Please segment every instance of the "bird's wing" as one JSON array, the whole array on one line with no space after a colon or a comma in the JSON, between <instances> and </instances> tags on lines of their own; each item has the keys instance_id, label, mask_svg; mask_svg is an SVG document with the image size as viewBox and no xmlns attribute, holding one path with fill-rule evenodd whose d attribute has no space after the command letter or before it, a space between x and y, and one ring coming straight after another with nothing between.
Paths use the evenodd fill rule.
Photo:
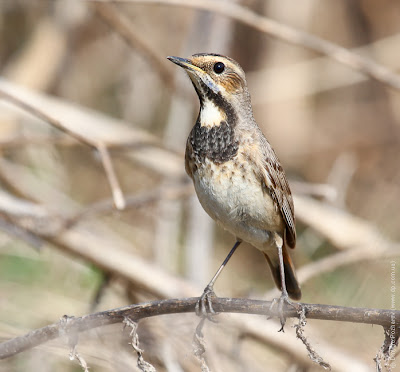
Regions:
<instances>
[{"instance_id":1,"label":"bird's wing","mask_svg":"<svg viewBox=\"0 0 400 372\"><path fill-rule=\"evenodd\" d=\"M267 152L264 157L264 164L266 172L264 172L264 177L266 185L272 198L275 202L282 215L286 225L285 236L285 240L290 248L295 248L296 242L296 237L295 220L293 200L290 188L283 169L273 149L269 145L267 148Z\"/></svg>"}]
</instances>

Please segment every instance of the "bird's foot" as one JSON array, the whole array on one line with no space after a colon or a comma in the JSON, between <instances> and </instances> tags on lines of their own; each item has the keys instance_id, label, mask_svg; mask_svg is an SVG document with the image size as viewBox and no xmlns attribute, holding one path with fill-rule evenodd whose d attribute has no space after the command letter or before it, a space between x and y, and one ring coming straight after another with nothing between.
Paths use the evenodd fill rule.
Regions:
<instances>
[{"instance_id":1,"label":"bird's foot","mask_svg":"<svg viewBox=\"0 0 400 372\"><path fill-rule=\"evenodd\" d=\"M196 309L196 315L201 317L206 318L214 322L213 315L217 315L213 308L212 303L212 298L216 296L213 290L213 286L209 285L205 288L203 293L196 304L195 311Z\"/></svg>"},{"instance_id":2,"label":"bird's foot","mask_svg":"<svg viewBox=\"0 0 400 372\"><path fill-rule=\"evenodd\" d=\"M282 293L280 297L279 298L275 298L273 299L270 307L270 311L273 313L277 313L280 321L281 327L278 332L284 332L284 327L286 322L286 318L284 314L284 310L286 306L290 306L296 310L297 311L298 310L300 305L291 301L287 293ZM277 310L274 309L277 307Z\"/></svg>"}]
</instances>

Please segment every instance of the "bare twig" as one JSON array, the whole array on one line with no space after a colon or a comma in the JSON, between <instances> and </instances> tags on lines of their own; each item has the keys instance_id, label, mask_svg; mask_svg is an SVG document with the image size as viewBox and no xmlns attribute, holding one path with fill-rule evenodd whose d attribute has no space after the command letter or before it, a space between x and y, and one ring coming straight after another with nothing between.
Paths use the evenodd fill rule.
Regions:
<instances>
[{"instance_id":1,"label":"bare twig","mask_svg":"<svg viewBox=\"0 0 400 372\"><path fill-rule=\"evenodd\" d=\"M35 234L30 232L25 229L20 227L4 218L0 214L0 230L18 239L21 239L30 245L39 250L44 242Z\"/></svg>"},{"instance_id":2,"label":"bare twig","mask_svg":"<svg viewBox=\"0 0 400 372\"><path fill-rule=\"evenodd\" d=\"M204 335L202 331L206 319L204 316L200 321L197 327L193 337L193 350L194 354L199 361L201 365L201 368L202 372L210 372L210 369L208 365L204 354L205 354L206 350L205 345Z\"/></svg>"},{"instance_id":3,"label":"bare twig","mask_svg":"<svg viewBox=\"0 0 400 372\"><path fill-rule=\"evenodd\" d=\"M54 324L32 331L25 335L11 339L0 344L0 359L4 359L53 339L57 339L61 335L76 335L87 330L110 324L122 322L128 318L136 323L141 319L161 315L183 313L195 313L195 307L199 297L180 299L171 299L134 305L87 315L79 318L70 318L67 324L63 322ZM307 319L315 319L380 325L389 328L394 318L395 324L400 324L400 311L395 311L379 309L354 308L337 306L302 303ZM272 301L226 298L213 298L213 308L217 313L227 312L277 316L276 312L271 309ZM296 310L285 306L284 317L298 317Z\"/></svg>"},{"instance_id":4,"label":"bare twig","mask_svg":"<svg viewBox=\"0 0 400 372\"><path fill-rule=\"evenodd\" d=\"M347 49L308 33L291 27L258 14L247 8L232 2L224 1L204 0L200 1L196 0L119 0L117 1L131 3L154 3L194 8L206 10L220 14L234 19L255 29L292 44L299 45L319 53L326 55L335 60L374 79L395 89L400 91L400 76L390 71L390 70L368 58L355 54ZM107 0L88 0L91 1L109 1Z\"/></svg>"},{"instance_id":5,"label":"bare twig","mask_svg":"<svg viewBox=\"0 0 400 372\"><path fill-rule=\"evenodd\" d=\"M292 63L292 64L273 67L268 67L246 73L247 82L251 88L252 102L253 106L267 103L294 100L339 88L348 87L363 82L369 77L355 70L343 69L343 65L333 63L329 56L324 56ZM400 34L395 34L358 48L350 49L351 52L360 55L377 56L382 64L397 72L399 62L397 56L393 52L394 48L400 43ZM293 84L293 81L300 76L315 76L315 72L323 72L318 74L318 78L313 80L313 84ZM275 89L266 89L265 86L271 86Z\"/></svg>"},{"instance_id":6,"label":"bare twig","mask_svg":"<svg viewBox=\"0 0 400 372\"><path fill-rule=\"evenodd\" d=\"M2 72L2 75L19 84L41 91L46 91L50 87L57 75L60 67L68 51L68 44L67 40L69 33L63 32L56 20L51 18L47 15L36 21L35 26L31 31L28 38L22 45L18 53L13 53L11 58L3 60L8 62ZM53 52L48 53L49 49Z\"/></svg>"},{"instance_id":7,"label":"bare twig","mask_svg":"<svg viewBox=\"0 0 400 372\"><path fill-rule=\"evenodd\" d=\"M152 65L166 85L172 88L173 86L173 76L166 67L165 59L160 57L156 50L150 47L147 40L139 38L140 33L135 31L135 29L132 23L115 5L115 3L108 4L108 3L100 4L102 3L98 3L93 5L98 16L105 22L126 41L129 46L143 54Z\"/></svg>"},{"instance_id":8,"label":"bare twig","mask_svg":"<svg viewBox=\"0 0 400 372\"><path fill-rule=\"evenodd\" d=\"M94 141L74 131L70 130L67 126L63 125L60 121L52 117L43 111L9 93L0 89L0 99L3 99L19 107L34 116L39 118L60 130L68 134L82 143L96 149L99 152L114 199L115 205L118 209L123 209L125 204L124 198L117 179L115 173L106 145L102 142L98 141Z\"/></svg>"},{"instance_id":9,"label":"bare twig","mask_svg":"<svg viewBox=\"0 0 400 372\"><path fill-rule=\"evenodd\" d=\"M302 284L313 278L325 273L332 272L341 267L367 261L381 260L400 256L400 244L387 241L381 246L375 246L373 241L369 241L364 244L358 244L354 246L342 247L344 250L338 252L322 258L301 267L297 271L297 275L300 283ZM265 294L265 298L270 298L277 295L278 291L275 287Z\"/></svg>"},{"instance_id":10,"label":"bare twig","mask_svg":"<svg viewBox=\"0 0 400 372\"><path fill-rule=\"evenodd\" d=\"M393 244L393 247L384 250L376 249L378 250L367 249L363 246L359 246L327 256L302 267L298 271L298 277L300 282L303 283L319 275L336 270L337 268L361 262L374 260L391 258L400 256L400 253L398 245Z\"/></svg>"},{"instance_id":11,"label":"bare twig","mask_svg":"<svg viewBox=\"0 0 400 372\"><path fill-rule=\"evenodd\" d=\"M131 345L133 349L134 349L138 356L137 365L141 372L156 372L155 368L149 363L144 360L143 355L143 351L139 346L139 338L137 333L137 329L138 323L134 321L132 321L129 317L125 317L124 322L123 320L124 325L130 327L131 329L130 335L132 342L131 340Z\"/></svg>"},{"instance_id":12,"label":"bare twig","mask_svg":"<svg viewBox=\"0 0 400 372\"><path fill-rule=\"evenodd\" d=\"M140 208L160 200L173 200L183 198L193 194L193 186L184 182L180 184L163 187L157 187L151 190L135 195L127 195L125 198L125 210L130 209L135 209ZM69 229L84 218L91 217L101 214L102 215L108 214L114 210L114 205L112 200L109 199L103 200L90 205L78 213L74 216L67 219L64 226Z\"/></svg>"},{"instance_id":13,"label":"bare twig","mask_svg":"<svg viewBox=\"0 0 400 372\"><path fill-rule=\"evenodd\" d=\"M383 372L382 365L382 360L385 367L388 372L392 372L395 365L395 350L398 345L398 342L400 334L400 327L396 327L397 322L393 322L393 324L389 327L384 327L384 340L382 345L374 359L376 364L376 368L377 372Z\"/></svg>"},{"instance_id":14,"label":"bare twig","mask_svg":"<svg viewBox=\"0 0 400 372\"><path fill-rule=\"evenodd\" d=\"M6 92L13 97L19 97L21 101L25 102L43 112L44 111L53 117L62 117L64 126L68 129L67 133L74 133L83 138L91 140L94 144L103 143L111 150L141 150L139 151L131 151L125 155L130 159L161 175L166 175L172 178L181 178L184 174L184 170L181 163L181 157L172 151L162 148L161 144L157 137L143 130L138 129L128 125L128 123L108 116L81 106L37 92L28 90L25 88L0 78L0 91Z\"/></svg>"},{"instance_id":15,"label":"bare twig","mask_svg":"<svg viewBox=\"0 0 400 372\"><path fill-rule=\"evenodd\" d=\"M330 202L333 202L337 197L337 192L336 188L329 184L318 183L314 183L302 182L291 180L290 183L292 191L294 194L310 196Z\"/></svg>"},{"instance_id":16,"label":"bare twig","mask_svg":"<svg viewBox=\"0 0 400 372\"><path fill-rule=\"evenodd\" d=\"M309 342L304 334L304 328L307 322L305 314L305 308L301 307L299 307L299 319L298 324L294 326L296 330L296 337L302 341L302 342L305 346L308 352L309 357L312 361L316 363L325 369L331 370L331 366L322 359L314 349Z\"/></svg>"},{"instance_id":17,"label":"bare twig","mask_svg":"<svg viewBox=\"0 0 400 372\"><path fill-rule=\"evenodd\" d=\"M37 108L32 105L5 91L1 89L0 92L0 99L3 99L11 103L34 116L48 123L54 127L68 134L80 142L96 149L96 144L92 143L89 139L82 135L69 129L58 120L52 117L46 113L42 110Z\"/></svg>"},{"instance_id":18,"label":"bare twig","mask_svg":"<svg viewBox=\"0 0 400 372\"><path fill-rule=\"evenodd\" d=\"M295 195L294 200L296 211L296 218L303 223L311 227L328 240L332 245L341 250L351 249L351 248L364 246L365 249L377 251L383 251L400 245L390 241L383 236L374 225L345 211L326 203L322 203L309 197L297 195Z\"/></svg>"},{"instance_id":19,"label":"bare twig","mask_svg":"<svg viewBox=\"0 0 400 372\"><path fill-rule=\"evenodd\" d=\"M20 136L9 139L4 140L4 139L0 140L0 149L20 148L31 145L33 146L54 145L71 146L75 146L80 143L71 138L70 138L63 134L64 135L45 135L28 137L26 136Z\"/></svg>"},{"instance_id":20,"label":"bare twig","mask_svg":"<svg viewBox=\"0 0 400 372\"><path fill-rule=\"evenodd\" d=\"M111 158L108 149L104 143L98 143L97 146L103 165L105 172L111 188L114 201L116 207L121 210L125 208L125 200L116 175L115 170L112 164Z\"/></svg>"},{"instance_id":21,"label":"bare twig","mask_svg":"<svg viewBox=\"0 0 400 372\"><path fill-rule=\"evenodd\" d=\"M76 345L71 349L70 354L70 360L77 360L79 364L84 372L89 372L89 368L86 361L85 360L78 352L77 349L77 345Z\"/></svg>"},{"instance_id":22,"label":"bare twig","mask_svg":"<svg viewBox=\"0 0 400 372\"><path fill-rule=\"evenodd\" d=\"M126 204L124 209L134 209L142 207L154 202L164 199L171 200L186 197L194 193L193 186L183 181L182 183L159 187L140 193L137 195L126 195L125 200ZM99 214L103 215L112 212L114 209L112 200L108 199L91 204L74 216L67 219L66 226L69 228L84 218L94 216Z\"/></svg>"}]
</instances>

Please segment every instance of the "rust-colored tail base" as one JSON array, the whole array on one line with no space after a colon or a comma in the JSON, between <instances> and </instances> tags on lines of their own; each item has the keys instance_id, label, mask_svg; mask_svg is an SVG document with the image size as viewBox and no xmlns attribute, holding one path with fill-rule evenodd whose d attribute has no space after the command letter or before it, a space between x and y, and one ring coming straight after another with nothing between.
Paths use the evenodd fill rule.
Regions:
<instances>
[{"instance_id":1,"label":"rust-colored tail base","mask_svg":"<svg viewBox=\"0 0 400 372\"><path fill-rule=\"evenodd\" d=\"M291 259L287 251L285 246L282 250L283 256L286 287L289 297L295 300L300 300L301 296L301 290L295 273L295 269ZM270 258L265 252L264 255L270 267L276 285L278 289L282 290L282 286L281 279L278 254L276 254L276 259L272 260Z\"/></svg>"}]
</instances>

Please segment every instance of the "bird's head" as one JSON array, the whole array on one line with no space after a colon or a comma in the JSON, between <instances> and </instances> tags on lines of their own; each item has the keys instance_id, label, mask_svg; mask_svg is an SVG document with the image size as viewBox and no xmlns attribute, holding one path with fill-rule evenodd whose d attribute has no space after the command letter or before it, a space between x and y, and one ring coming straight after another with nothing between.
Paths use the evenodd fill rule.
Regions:
<instances>
[{"instance_id":1,"label":"bird's head","mask_svg":"<svg viewBox=\"0 0 400 372\"><path fill-rule=\"evenodd\" d=\"M169 60L185 69L199 93L204 94L209 90L216 94L221 93L223 96L242 93L246 88L246 82L244 72L238 63L232 59L228 57L216 54L209 54L201 53L199 54L195 54L188 59L179 57L172 56L168 57Z\"/></svg>"},{"instance_id":2,"label":"bird's head","mask_svg":"<svg viewBox=\"0 0 400 372\"><path fill-rule=\"evenodd\" d=\"M202 108L212 104L225 112L234 107L240 109L251 108L250 103L250 99L247 88L244 71L238 63L232 59L228 57L216 54L199 53L193 55L189 58L174 57L174 56L167 57L170 61L185 69L191 80L199 97Z\"/></svg>"}]
</instances>

